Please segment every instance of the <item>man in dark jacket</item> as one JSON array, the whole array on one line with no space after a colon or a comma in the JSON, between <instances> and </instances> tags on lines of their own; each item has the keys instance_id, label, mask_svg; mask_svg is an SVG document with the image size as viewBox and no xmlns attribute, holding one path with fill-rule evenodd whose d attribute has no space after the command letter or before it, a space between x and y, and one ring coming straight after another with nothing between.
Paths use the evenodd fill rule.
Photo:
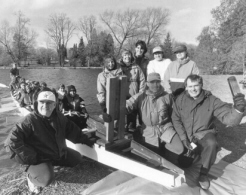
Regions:
<instances>
[{"instance_id":1,"label":"man in dark jacket","mask_svg":"<svg viewBox=\"0 0 246 195\"><path fill-rule=\"evenodd\" d=\"M37 93L37 98L34 104L34 112L26 116L23 121L16 125L5 143L5 147L11 151L12 155L11 157L19 163L27 166L26 169L28 175L27 178L30 191L36 193L40 191L40 187L48 186L54 178L53 166L67 166L72 167L78 164L82 161L82 157L79 152L76 151L67 147L65 139L67 139L75 143L82 143L91 145L91 143L87 136L83 133L79 127L65 117L60 112L56 112L56 98L54 93L50 89L46 88Z\"/></svg>"},{"instance_id":2,"label":"man in dark jacket","mask_svg":"<svg viewBox=\"0 0 246 195\"><path fill-rule=\"evenodd\" d=\"M208 189L210 185L207 175L212 165L215 162L217 153L217 141L215 135L215 130L213 124L214 118L216 118L226 125L230 126L234 126L239 124L242 118L245 107L246 106L244 96L242 93L238 94L233 98L234 102L234 106L233 107L217 98L211 94L211 92L202 89L203 83L202 77L197 75L191 75L186 78L185 82L186 90L178 96L173 107L172 120L174 127L178 134L184 146L188 151L192 150L191 142L194 142L197 146L195 158L199 159L198 162L201 167L200 171L199 182L200 186L204 189Z\"/></svg>"}]
</instances>

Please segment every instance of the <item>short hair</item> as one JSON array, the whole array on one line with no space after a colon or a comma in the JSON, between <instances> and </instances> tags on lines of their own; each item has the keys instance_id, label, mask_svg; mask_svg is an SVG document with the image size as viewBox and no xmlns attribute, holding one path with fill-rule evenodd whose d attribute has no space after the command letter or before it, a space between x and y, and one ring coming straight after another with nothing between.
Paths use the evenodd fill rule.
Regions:
<instances>
[{"instance_id":1,"label":"short hair","mask_svg":"<svg viewBox=\"0 0 246 195\"><path fill-rule=\"evenodd\" d=\"M187 82L189 78L192 82L197 81L198 81L199 84L203 85L203 78L201 76L194 74L189 75L187 78L186 78L184 82L185 86L186 88L187 86Z\"/></svg>"},{"instance_id":2,"label":"short hair","mask_svg":"<svg viewBox=\"0 0 246 195\"><path fill-rule=\"evenodd\" d=\"M117 68L117 64L116 59L115 57L111 55L108 55L104 57L103 60L104 66L107 64L105 64L107 59L110 59L114 61L115 67L112 69L116 69Z\"/></svg>"},{"instance_id":3,"label":"short hair","mask_svg":"<svg viewBox=\"0 0 246 195\"><path fill-rule=\"evenodd\" d=\"M145 42L141 40L138 40L135 45L136 48L138 45L142 46L140 47L144 49L144 53L143 54L144 56L147 51L147 47Z\"/></svg>"}]
</instances>

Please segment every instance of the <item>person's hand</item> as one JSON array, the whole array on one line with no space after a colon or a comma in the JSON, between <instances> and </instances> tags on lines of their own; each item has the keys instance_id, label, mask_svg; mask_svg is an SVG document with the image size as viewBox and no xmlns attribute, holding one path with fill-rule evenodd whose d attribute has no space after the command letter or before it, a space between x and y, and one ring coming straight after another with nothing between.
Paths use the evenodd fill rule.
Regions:
<instances>
[{"instance_id":1,"label":"person's hand","mask_svg":"<svg viewBox=\"0 0 246 195\"><path fill-rule=\"evenodd\" d=\"M189 149L187 150L192 150L192 146L190 144L189 140L187 139L183 140L182 141L182 142L185 148Z\"/></svg>"},{"instance_id":2,"label":"person's hand","mask_svg":"<svg viewBox=\"0 0 246 195\"><path fill-rule=\"evenodd\" d=\"M86 145L90 147L92 147L94 145L94 141L90 140L87 134L82 134L82 138L81 143Z\"/></svg>"},{"instance_id":3,"label":"person's hand","mask_svg":"<svg viewBox=\"0 0 246 195\"><path fill-rule=\"evenodd\" d=\"M112 117L108 114L105 112L102 113L102 114L104 122L110 123L112 121Z\"/></svg>"},{"instance_id":4,"label":"person's hand","mask_svg":"<svg viewBox=\"0 0 246 195\"><path fill-rule=\"evenodd\" d=\"M234 108L239 111L243 113L245 110L246 103L245 100L245 95L241 93L236 94L233 98L234 104Z\"/></svg>"},{"instance_id":5,"label":"person's hand","mask_svg":"<svg viewBox=\"0 0 246 195\"><path fill-rule=\"evenodd\" d=\"M87 119L89 117L88 113L84 113L84 117Z\"/></svg>"}]
</instances>

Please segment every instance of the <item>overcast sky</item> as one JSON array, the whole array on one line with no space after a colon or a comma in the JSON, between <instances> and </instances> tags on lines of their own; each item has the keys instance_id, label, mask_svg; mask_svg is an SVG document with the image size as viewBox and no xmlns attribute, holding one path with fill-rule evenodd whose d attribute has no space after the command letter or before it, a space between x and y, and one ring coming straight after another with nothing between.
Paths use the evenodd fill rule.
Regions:
<instances>
[{"instance_id":1,"label":"overcast sky","mask_svg":"<svg viewBox=\"0 0 246 195\"><path fill-rule=\"evenodd\" d=\"M168 26L168 29L175 40L188 43L197 44L196 38L200 33L203 27L209 25L212 18L211 15L211 10L220 5L220 0L0 0L0 21L4 20L8 20L10 24L14 25L15 18L14 14L20 10L31 20L31 28L35 30L39 35L37 39L38 45L45 45L45 34L44 30L47 26L49 15L56 13L65 13L75 22L77 22L79 18L85 15L97 15L107 9L117 10L129 8L144 9L148 7L160 7L169 9L171 13L171 20ZM74 36L72 40L69 43L70 46L79 42L79 36Z\"/></svg>"}]
</instances>

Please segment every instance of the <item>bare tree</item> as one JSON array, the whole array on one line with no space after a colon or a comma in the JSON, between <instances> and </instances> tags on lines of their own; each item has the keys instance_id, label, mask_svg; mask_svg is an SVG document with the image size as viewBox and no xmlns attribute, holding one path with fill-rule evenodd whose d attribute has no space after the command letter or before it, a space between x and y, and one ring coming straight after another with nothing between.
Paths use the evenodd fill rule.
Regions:
<instances>
[{"instance_id":1,"label":"bare tree","mask_svg":"<svg viewBox=\"0 0 246 195\"><path fill-rule=\"evenodd\" d=\"M97 24L96 17L92 15L90 16L84 16L84 17L79 19L78 26L78 28L86 38L89 45L89 51L87 51L88 53L88 58L87 62L89 68L90 64L92 53L92 45L96 43L96 40L93 40L93 33L94 35L97 28ZM95 39L95 36L94 37Z\"/></svg>"},{"instance_id":2,"label":"bare tree","mask_svg":"<svg viewBox=\"0 0 246 195\"><path fill-rule=\"evenodd\" d=\"M143 38L146 42L147 45L149 45L152 40L157 39L161 36L165 34L165 29L169 21L170 13L168 9L154 8L147 8L147 9L142 11L142 17L141 15L142 21L142 25L141 23L142 29L142 36L145 38Z\"/></svg>"},{"instance_id":3,"label":"bare tree","mask_svg":"<svg viewBox=\"0 0 246 195\"><path fill-rule=\"evenodd\" d=\"M66 50L68 41L70 40L76 28L75 26L69 18L63 13L59 14L55 14L50 16L49 21L48 27L46 30L47 35L49 36L54 43L56 47L59 59L59 62L60 66L64 66L64 62L66 57Z\"/></svg>"},{"instance_id":4,"label":"bare tree","mask_svg":"<svg viewBox=\"0 0 246 195\"><path fill-rule=\"evenodd\" d=\"M130 9L126 9L128 10L115 12L111 11L106 11L102 14L100 16L101 21L103 22L111 32L114 38L118 44L118 48L117 55L119 55L122 48L127 39L138 36L141 32L139 31L141 27L141 12L140 10Z\"/></svg>"},{"instance_id":5,"label":"bare tree","mask_svg":"<svg viewBox=\"0 0 246 195\"><path fill-rule=\"evenodd\" d=\"M11 57L13 61L20 65L20 61L27 58L28 54L28 49L33 47L33 44L34 46L37 35L38 34L34 31L29 29L28 26L30 22L30 19L25 17L23 13L20 10L17 14L16 12L17 19L15 25L11 27L7 21L3 21L1 26L0 29L0 43L4 46L7 51L7 52Z\"/></svg>"},{"instance_id":6,"label":"bare tree","mask_svg":"<svg viewBox=\"0 0 246 195\"><path fill-rule=\"evenodd\" d=\"M87 17L89 16L84 16L84 17L79 19L78 25L78 29L82 32L85 37L86 37L88 43L91 39L91 36L94 29L96 29L96 23L97 25L96 18L96 17L92 15L91 16Z\"/></svg>"}]
</instances>

